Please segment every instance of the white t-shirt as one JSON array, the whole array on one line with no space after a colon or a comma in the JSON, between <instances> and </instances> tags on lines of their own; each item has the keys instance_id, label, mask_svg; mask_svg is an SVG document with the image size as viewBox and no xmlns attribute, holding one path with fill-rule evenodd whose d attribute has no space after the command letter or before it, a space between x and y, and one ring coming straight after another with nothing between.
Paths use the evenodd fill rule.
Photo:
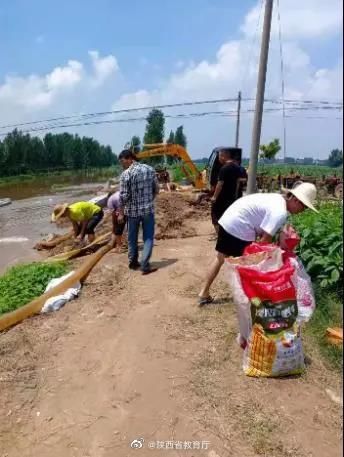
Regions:
<instances>
[{"instance_id":1,"label":"white t-shirt","mask_svg":"<svg viewBox=\"0 0 344 457\"><path fill-rule=\"evenodd\" d=\"M253 241L264 232L274 237L277 232L286 222L288 213L287 212L286 202L282 195L275 193L258 193L245 196L235 201L224 213L219 222L225 231L235 237L245 241Z\"/></svg>"}]
</instances>

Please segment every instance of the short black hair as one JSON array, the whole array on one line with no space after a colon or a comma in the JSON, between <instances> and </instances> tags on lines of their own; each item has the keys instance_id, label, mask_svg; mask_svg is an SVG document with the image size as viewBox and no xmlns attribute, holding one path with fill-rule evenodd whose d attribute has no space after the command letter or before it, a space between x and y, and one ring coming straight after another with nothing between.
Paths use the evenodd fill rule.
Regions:
<instances>
[{"instance_id":1,"label":"short black hair","mask_svg":"<svg viewBox=\"0 0 344 457\"><path fill-rule=\"evenodd\" d=\"M219 153L223 153L227 158L235 160L237 158L236 155L233 150L229 149L230 148L226 149L224 148L219 151Z\"/></svg>"},{"instance_id":2,"label":"short black hair","mask_svg":"<svg viewBox=\"0 0 344 457\"><path fill-rule=\"evenodd\" d=\"M131 159L136 160L136 156L135 155L132 151L128 149L123 149L125 150L122 150L118 157L119 160L126 159Z\"/></svg>"}]
</instances>

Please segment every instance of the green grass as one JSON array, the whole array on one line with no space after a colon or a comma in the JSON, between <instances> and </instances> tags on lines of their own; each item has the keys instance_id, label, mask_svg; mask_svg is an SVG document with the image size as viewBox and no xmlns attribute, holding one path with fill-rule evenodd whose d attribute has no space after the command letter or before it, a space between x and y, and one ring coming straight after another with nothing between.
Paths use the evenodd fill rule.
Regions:
<instances>
[{"instance_id":1,"label":"green grass","mask_svg":"<svg viewBox=\"0 0 344 457\"><path fill-rule=\"evenodd\" d=\"M323 356L325 361L332 367L338 370L342 370L343 366L343 350L342 346L337 346L329 344L326 339L326 329L329 327L342 327L342 303L337 294L325 290L316 285L315 284L316 309L309 324L305 326L305 335L308 336L311 342L319 347L320 352Z\"/></svg>"},{"instance_id":2,"label":"green grass","mask_svg":"<svg viewBox=\"0 0 344 457\"><path fill-rule=\"evenodd\" d=\"M338 203L322 203L320 207L320 214L308 211L292 217L291 222L301 236L301 241L297 252L311 277L314 285L316 297L316 310L309 324L306 328L306 332L319 346L327 361L335 368L342 368L342 347L333 346L327 343L325 336L327 327L342 327L343 270L343 222L342 205Z\"/></svg>"},{"instance_id":3,"label":"green grass","mask_svg":"<svg viewBox=\"0 0 344 457\"><path fill-rule=\"evenodd\" d=\"M68 269L66 263L56 263L52 264L46 263L31 263L13 267L6 271L4 275L0 277L0 315L14 310L28 303L35 298L39 297L44 291L47 285L51 279L59 277L67 273Z\"/></svg>"}]
</instances>

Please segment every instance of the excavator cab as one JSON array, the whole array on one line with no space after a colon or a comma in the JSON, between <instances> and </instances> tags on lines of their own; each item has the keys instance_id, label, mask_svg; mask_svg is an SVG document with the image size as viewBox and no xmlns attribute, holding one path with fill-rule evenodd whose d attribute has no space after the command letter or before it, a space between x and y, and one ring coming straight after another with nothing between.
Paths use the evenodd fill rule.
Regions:
<instances>
[{"instance_id":1,"label":"excavator cab","mask_svg":"<svg viewBox=\"0 0 344 457\"><path fill-rule=\"evenodd\" d=\"M207 171L208 185L212 192L214 190L218 179L218 175L222 165L220 164L219 159L219 152L223 150L230 150L234 154L234 158L238 161L239 165L241 165L242 155L242 149L234 147L217 147L213 149L213 150L209 158L207 166Z\"/></svg>"}]
</instances>

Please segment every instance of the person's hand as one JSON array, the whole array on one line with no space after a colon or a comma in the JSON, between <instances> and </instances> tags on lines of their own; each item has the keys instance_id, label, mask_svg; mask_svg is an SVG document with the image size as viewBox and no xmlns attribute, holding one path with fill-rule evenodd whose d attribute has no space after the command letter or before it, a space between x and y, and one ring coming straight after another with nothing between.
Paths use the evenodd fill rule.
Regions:
<instances>
[{"instance_id":1,"label":"person's hand","mask_svg":"<svg viewBox=\"0 0 344 457\"><path fill-rule=\"evenodd\" d=\"M84 237L81 237L80 235L74 238L75 244L79 246L83 246L85 243Z\"/></svg>"},{"instance_id":2,"label":"person's hand","mask_svg":"<svg viewBox=\"0 0 344 457\"><path fill-rule=\"evenodd\" d=\"M124 221L124 215L121 213L119 213L117 217L117 221L120 223L123 223Z\"/></svg>"},{"instance_id":3,"label":"person's hand","mask_svg":"<svg viewBox=\"0 0 344 457\"><path fill-rule=\"evenodd\" d=\"M216 199L213 195L210 199L211 204L212 203L215 203L216 201Z\"/></svg>"}]
</instances>

